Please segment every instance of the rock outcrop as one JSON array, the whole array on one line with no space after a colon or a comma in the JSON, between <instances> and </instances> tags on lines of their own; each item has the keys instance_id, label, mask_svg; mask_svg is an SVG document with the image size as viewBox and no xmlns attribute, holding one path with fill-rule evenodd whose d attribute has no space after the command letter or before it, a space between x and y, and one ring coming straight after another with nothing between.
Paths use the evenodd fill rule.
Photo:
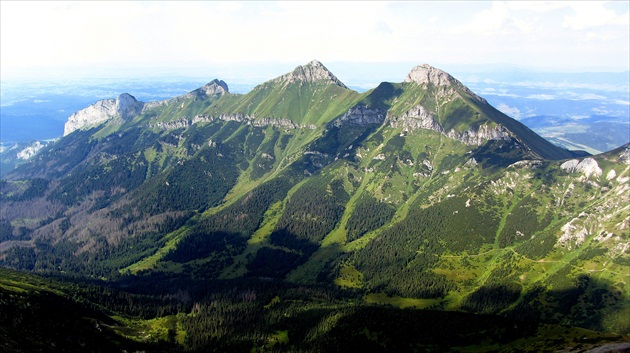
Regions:
<instances>
[{"instance_id":1,"label":"rock outcrop","mask_svg":"<svg viewBox=\"0 0 630 353\"><path fill-rule=\"evenodd\" d=\"M560 166L562 169L570 173L582 173L587 179L593 176L597 178L602 175L602 170L595 159L588 157L580 161L576 159L572 159L565 162Z\"/></svg>"},{"instance_id":2,"label":"rock outcrop","mask_svg":"<svg viewBox=\"0 0 630 353\"><path fill-rule=\"evenodd\" d=\"M340 126L347 123L360 125L375 124L381 124L384 122L387 113L385 109L371 108L362 105L358 105L351 108L334 122L335 126Z\"/></svg>"},{"instance_id":3,"label":"rock outcrop","mask_svg":"<svg viewBox=\"0 0 630 353\"><path fill-rule=\"evenodd\" d=\"M388 115L388 120L391 126L396 127L401 127L413 130L416 129L427 129L439 132L444 134L444 130L431 113L421 105L418 105L403 113L401 116L396 116Z\"/></svg>"},{"instance_id":4,"label":"rock outcrop","mask_svg":"<svg viewBox=\"0 0 630 353\"><path fill-rule=\"evenodd\" d=\"M76 130L96 126L111 119L116 118L127 120L133 118L141 113L145 103L137 100L132 96L124 92L115 99L109 99L101 100L83 109L76 112L70 116L64 127L64 136L65 136Z\"/></svg>"},{"instance_id":5,"label":"rock outcrop","mask_svg":"<svg viewBox=\"0 0 630 353\"><path fill-rule=\"evenodd\" d=\"M409 130L422 129L432 130L468 145L475 145L479 146L489 140L511 140L513 137L512 133L505 127L499 124L492 126L485 124L478 126L471 126L468 130L462 131L457 131L453 129L447 131L443 128L429 111L421 105L418 105L399 116L392 116L388 115L387 119L392 127L402 127Z\"/></svg>"},{"instance_id":6,"label":"rock outcrop","mask_svg":"<svg viewBox=\"0 0 630 353\"><path fill-rule=\"evenodd\" d=\"M270 126L274 126L292 129L300 128L315 129L315 125L304 125L296 124L288 118L269 118L271 117L257 118L256 116L239 113L235 113L233 114L222 114L217 116L203 115L196 115L191 119L185 117L165 122L148 123L148 127L163 130L173 130L182 128L186 128L197 123L208 123L216 120L225 121L233 121L259 127Z\"/></svg>"},{"instance_id":7,"label":"rock outcrop","mask_svg":"<svg viewBox=\"0 0 630 353\"><path fill-rule=\"evenodd\" d=\"M458 132L454 130L450 130L445 135L451 138L459 141L467 145L474 145L479 146L490 140L503 140L508 141L513 138L510 131L502 125L497 125L492 127L489 125L485 124L477 127L470 126L468 130L462 132Z\"/></svg>"},{"instance_id":8,"label":"rock outcrop","mask_svg":"<svg viewBox=\"0 0 630 353\"><path fill-rule=\"evenodd\" d=\"M39 141L34 141L32 144L24 149L17 153L17 157L18 159L27 160L31 158L37 154L41 149L45 147L45 144L43 144Z\"/></svg>"}]
</instances>

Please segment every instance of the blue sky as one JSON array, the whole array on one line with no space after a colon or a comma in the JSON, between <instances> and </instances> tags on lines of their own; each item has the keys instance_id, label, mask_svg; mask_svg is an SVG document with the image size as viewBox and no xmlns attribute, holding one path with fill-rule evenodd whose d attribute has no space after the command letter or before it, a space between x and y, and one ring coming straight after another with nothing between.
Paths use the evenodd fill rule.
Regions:
<instances>
[{"instance_id":1,"label":"blue sky","mask_svg":"<svg viewBox=\"0 0 630 353\"><path fill-rule=\"evenodd\" d=\"M247 75L255 75L256 66L267 68L260 76L280 74L315 58L332 68L336 63L352 77L353 66L342 63L380 63L368 67L376 82L392 79L385 73L379 73L377 67L404 63L407 72L415 64L427 63L443 68L500 66L565 72L630 70L630 1L494 2L430 2L301 2L200 2L129 2L62 2L4 1L0 2L1 28L0 68L3 80L29 76L44 77L63 76L80 77L140 75L211 75L211 71L224 73L221 78L226 78L242 68L249 68Z\"/></svg>"}]
</instances>

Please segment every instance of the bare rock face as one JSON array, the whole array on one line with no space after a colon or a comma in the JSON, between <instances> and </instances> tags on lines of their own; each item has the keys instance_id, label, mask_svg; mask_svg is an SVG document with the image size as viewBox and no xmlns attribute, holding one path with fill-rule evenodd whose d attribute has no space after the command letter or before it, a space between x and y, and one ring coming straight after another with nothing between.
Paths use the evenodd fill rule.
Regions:
<instances>
[{"instance_id":1,"label":"bare rock face","mask_svg":"<svg viewBox=\"0 0 630 353\"><path fill-rule=\"evenodd\" d=\"M17 153L17 157L18 159L27 160L29 159L38 153L45 145L43 144L39 141L34 141L30 146Z\"/></svg>"},{"instance_id":2,"label":"bare rock face","mask_svg":"<svg viewBox=\"0 0 630 353\"><path fill-rule=\"evenodd\" d=\"M134 97L126 93L122 93L116 100L116 112L122 119L127 120L136 116L140 114L144 105L144 102L138 101Z\"/></svg>"},{"instance_id":3,"label":"bare rock face","mask_svg":"<svg viewBox=\"0 0 630 353\"><path fill-rule=\"evenodd\" d=\"M447 73L443 71L433 67L427 64L423 64L414 67L407 76L403 82L414 82L420 84L426 84L430 83L437 86L451 86L451 84L457 81L457 80Z\"/></svg>"},{"instance_id":4,"label":"bare rock face","mask_svg":"<svg viewBox=\"0 0 630 353\"><path fill-rule=\"evenodd\" d=\"M565 162L561 165L561 169L562 169L570 173L575 172L576 170L577 165L579 164L579 160L575 159L572 159Z\"/></svg>"},{"instance_id":5,"label":"bare rock face","mask_svg":"<svg viewBox=\"0 0 630 353\"><path fill-rule=\"evenodd\" d=\"M401 127L412 130L419 129L424 129L436 131L448 137L459 141L467 145L475 145L479 146L489 140L511 140L513 137L509 130L502 125L497 125L492 127L486 124L475 127L470 127L468 130L459 132L452 129L448 131L444 129L430 112L421 105L417 105L404 113L400 116L387 116L390 125L394 127Z\"/></svg>"},{"instance_id":6,"label":"bare rock face","mask_svg":"<svg viewBox=\"0 0 630 353\"><path fill-rule=\"evenodd\" d=\"M294 129L300 127L294 123L290 119L284 118L272 118L266 117L259 119L251 119L251 125L258 127L271 126L277 126L285 128Z\"/></svg>"},{"instance_id":7,"label":"bare rock face","mask_svg":"<svg viewBox=\"0 0 630 353\"><path fill-rule=\"evenodd\" d=\"M274 82L297 83L295 82L302 83L326 82L333 83L339 86L347 89L348 87L344 84L320 62L316 60L314 60L305 65L296 67L292 72L279 77L274 80Z\"/></svg>"},{"instance_id":8,"label":"bare rock face","mask_svg":"<svg viewBox=\"0 0 630 353\"><path fill-rule=\"evenodd\" d=\"M187 128L194 124L201 123L208 123L216 120L225 121L233 121L258 127L275 126L291 129L302 128L315 129L315 125L302 125L296 124L288 118L275 118L267 117L259 118L254 115L251 115L239 113L234 113L232 114L223 114L216 116L204 115L198 114L191 119L184 117L166 122L149 123L147 126L150 128L162 130L173 130L183 128Z\"/></svg>"},{"instance_id":9,"label":"bare rock face","mask_svg":"<svg viewBox=\"0 0 630 353\"><path fill-rule=\"evenodd\" d=\"M599 166L597 161L595 159L588 157L583 160L577 165L577 170L581 172L588 178L591 176L598 178L602 175L602 170Z\"/></svg>"},{"instance_id":10,"label":"bare rock face","mask_svg":"<svg viewBox=\"0 0 630 353\"><path fill-rule=\"evenodd\" d=\"M512 136L509 130L502 125L497 125L493 127L484 124L478 127L471 127L467 130L462 132L458 132L454 130L451 130L445 135L457 140L467 145L475 145L479 146L489 140L503 140L508 141L512 139Z\"/></svg>"},{"instance_id":11,"label":"bare rock face","mask_svg":"<svg viewBox=\"0 0 630 353\"><path fill-rule=\"evenodd\" d=\"M391 126L396 127L402 127L412 129L427 129L436 131L440 133L444 133L444 130L431 113L421 105L418 105L403 113L400 117L388 116Z\"/></svg>"},{"instance_id":12,"label":"bare rock face","mask_svg":"<svg viewBox=\"0 0 630 353\"><path fill-rule=\"evenodd\" d=\"M357 105L359 106L352 107L337 120L335 121L335 125L339 126L346 123L361 125L372 124L382 124L385 119L386 115L386 111L383 109L373 108L369 108L362 105Z\"/></svg>"},{"instance_id":13,"label":"bare rock face","mask_svg":"<svg viewBox=\"0 0 630 353\"><path fill-rule=\"evenodd\" d=\"M112 99L105 99L97 102L87 107L72 114L64 126L64 136L65 136L76 130L90 126L94 126L106 121L115 115L116 111L116 100Z\"/></svg>"},{"instance_id":14,"label":"bare rock face","mask_svg":"<svg viewBox=\"0 0 630 353\"><path fill-rule=\"evenodd\" d=\"M115 99L107 99L99 101L83 109L76 112L70 116L64 127L64 136L65 136L76 130L96 126L113 118L119 118L125 120L130 119L140 114L144 106L143 102L137 100L132 96L126 93L123 93Z\"/></svg>"}]
</instances>

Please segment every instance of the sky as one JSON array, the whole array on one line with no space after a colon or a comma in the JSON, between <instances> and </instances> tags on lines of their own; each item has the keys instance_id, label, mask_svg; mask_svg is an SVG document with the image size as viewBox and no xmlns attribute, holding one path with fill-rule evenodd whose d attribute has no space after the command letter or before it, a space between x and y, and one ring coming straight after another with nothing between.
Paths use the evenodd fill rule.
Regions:
<instances>
[{"instance_id":1,"label":"sky","mask_svg":"<svg viewBox=\"0 0 630 353\"><path fill-rule=\"evenodd\" d=\"M497 1L339 2L320 1L240 2L98 1L46 2L0 0L0 67L2 80L32 77L70 76L75 77L142 75L208 75L219 71L221 78L243 79L243 75L271 78L316 58L329 67L337 65L350 78L362 67L375 77L374 82L386 81L393 73L386 68L426 63L445 68L463 67L478 68L506 67L567 72L600 71L626 71L630 69L630 1L565 1L557 2Z\"/></svg>"}]
</instances>

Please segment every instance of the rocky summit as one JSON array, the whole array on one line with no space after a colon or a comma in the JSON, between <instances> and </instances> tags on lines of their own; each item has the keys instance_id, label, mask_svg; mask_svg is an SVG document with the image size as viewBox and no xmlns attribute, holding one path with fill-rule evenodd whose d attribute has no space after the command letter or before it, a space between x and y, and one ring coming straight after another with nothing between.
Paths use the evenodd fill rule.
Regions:
<instances>
[{"instance_id":1,"label":"rocky summit","mask_svg":"<svg viewBox=\"0 0 630 353\"><path fill-rule=\"evenodd\" d=\"M426 84L430 83L436 86L450 86L452 82L456 81L451 75L443 71L431 66L427 64L423 64L415 67L411 70L403 82L414 82L420 84Z\"/></svg>"},{"instance_id":2,"label":"rocky summit","mask_svg":"<svg viewBox=\"0 0 630 353\"><path fill-rule=\"evenodd\" d=\"M158 102L139 102L127 94L98 102L70 116L64 137L42 148L0 182L0 342L8 342L9 351L42 351L53 345L67 351L243 351L316 352L363 351L586 351L607 344L623 347L630 341L630 289L627 276L630 268L630 147L626 145L597 156L559 148L499 111L447 73L427 65L415 66L402 82L384 82L362 94L348 88L316 60L240 94L230 93L226 83L217 79L185 95ZM64 329L73 331L73 341L65 340Z\"/></svg>"},{"instance_id":3,"label":"rocky summit","mask_svg":"<svg viewBox=\"0 0 630 353\"><path fill-rule=\"evenodd\" d=\"M465 90L467 94L484 103L488 103L483 99L475 94L459 81L447 73L428 64L423 64L413 68L409 73L403 82L421 84L430 84L434 86L441 87L447 90L452 85L454 85L461 89Z\"/></svg>"},{"instance_id":4,"label":"rocky summit","mask_svg":"<svg viewBox=\"0 0 630 353\"><path fill-rule=\"evenodd\" d=\"M77 129L96 126L104 122L116 117L123 120L127 120L136 116L141 112L144 106L143 102L138 101L132 96L124 92L115 99L107 99L99 101L90 106L71 115L66 123L64 127L64 137Z\"/></svg>"},{"instance_id":5,"label":"rocky summit","mask_svg":"<svg viewBox=\"0 0 630 353\"><path fill-rule=\"evenodd\" d=\"M315 59L307 64L296 67L293 71L274 80L277 81L287 83L293 83L297 82L310 83L318 82L333 83L344 88L348 88L341 81L320 62Z\"/></svg>"}]
</instances>

